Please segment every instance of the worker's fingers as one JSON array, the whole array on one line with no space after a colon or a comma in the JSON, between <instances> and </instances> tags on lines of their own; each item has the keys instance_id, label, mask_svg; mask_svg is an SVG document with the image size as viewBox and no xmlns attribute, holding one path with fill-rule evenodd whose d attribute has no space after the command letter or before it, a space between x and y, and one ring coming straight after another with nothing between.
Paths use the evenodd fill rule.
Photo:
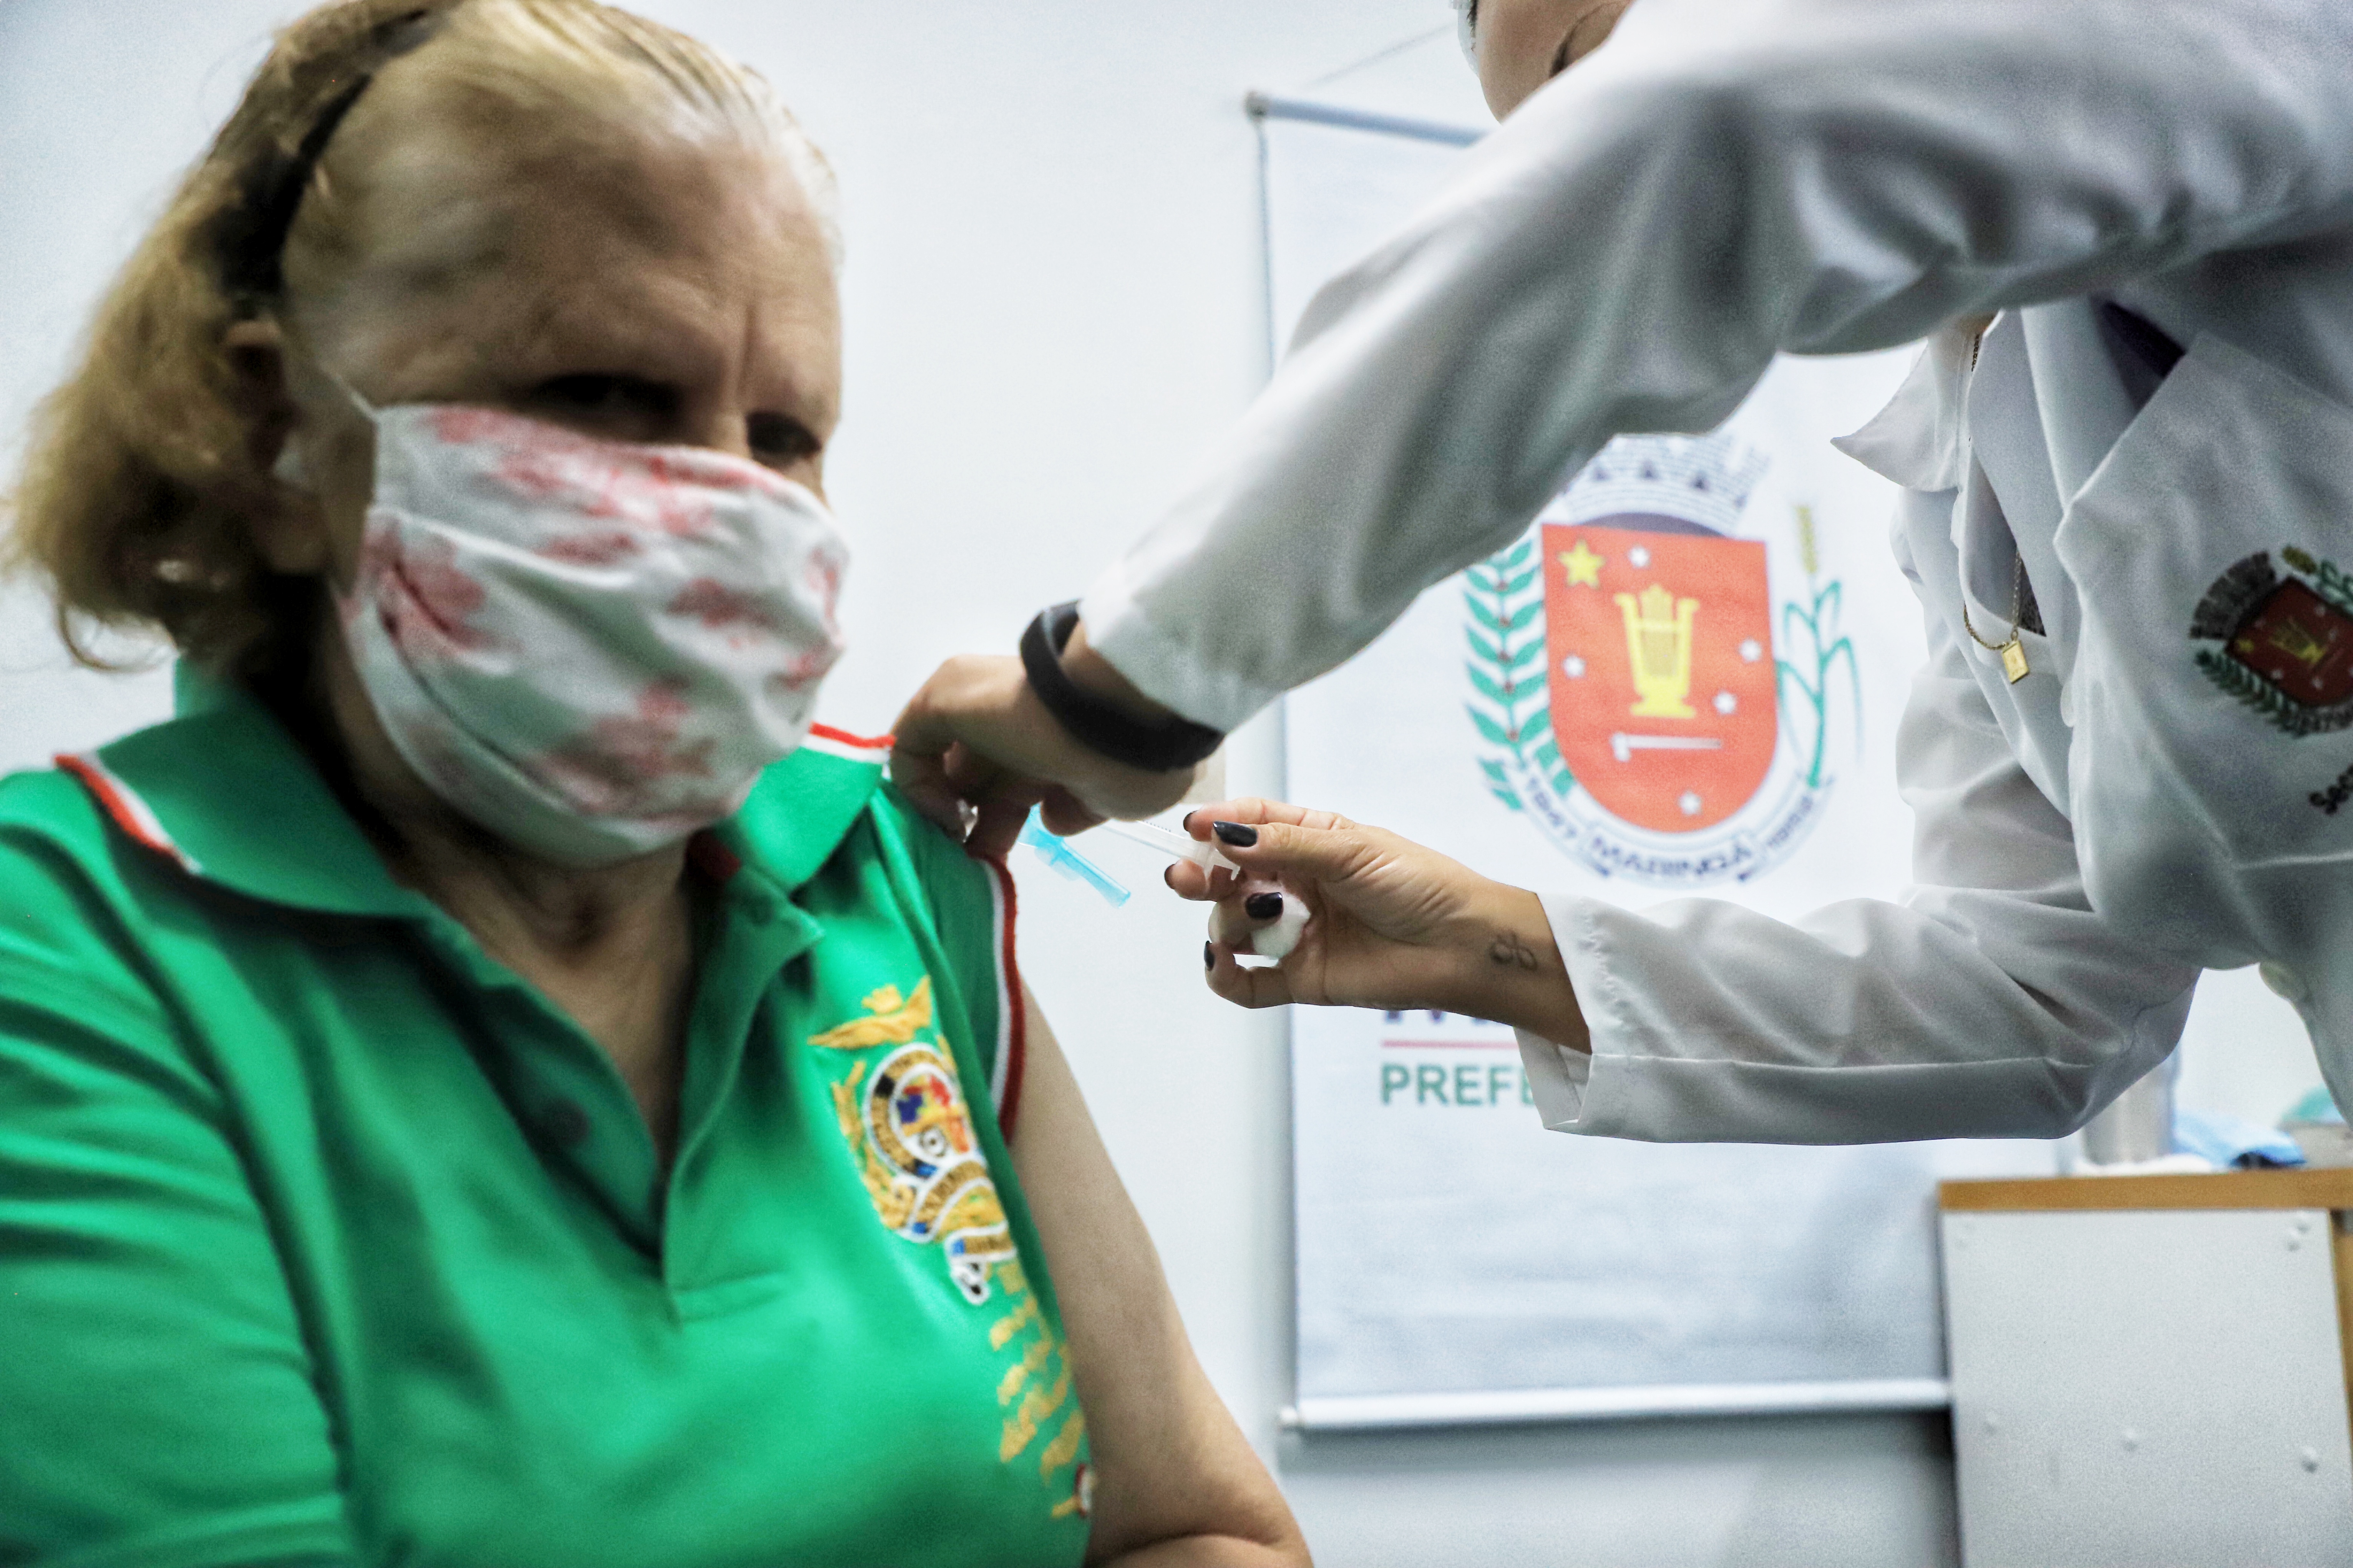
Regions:
<instances>
[{"instance_id":1,"label":"worker's fingers","mask_svg":"<svg viewBox=\"0 0 2353 1568\"><path fill-rule=\"evenodd\" d=\"M1192 809L1182 821L1185 830L1197 839L1217 843L1238 865L1243 862L1214 831L1214 824L1223 821L1240 827L1284 826L1309 832L1356 832L1356 825L1336 814L1256 797L1240 797ZM1164 879L1179 896L1197 901L1225 900L1280 888L1279 868L1270 865L1237 874L1181 864L1171 868ZM1255 923L1261 926L1279 917L1280 910ZM1273 840L1252 839L1272 850Z\"/></svg>"},{"instance_id":2,"label":"worker's fingers","mask_svg":"<svg viewBox=\"0 0 2353 1568\"><path fill-rule=\"evenodd\" d=\"M1084 813L1148 817L1174 804L1189 789L1198 770L1189 768L1160 773L1129 767L1103 758L1072 740L1030 689L1018 658L962 655L943 663L909 702L894 725L892 776L918 807L947 827L953 815L951 795L972 800L979 793L994 793L993 780L1002 773L1061 787Z\"/></svg>"},{"instance_id":3,"label":"worker's fingers","mask_svg":"<svg viewBox=\"0 0 2353 1568\"><path fill-rule=\"evenodd\" d=\"M1232 894L1240 880L1237 873L1222 866L1205 868L1187 861L1173 863L1164 873L1164 882L1181 897L1196 901L1221 900Z\"/></svg>"},{"instance_id":4,"label":"worker's fingers","mask_svg":"<svg viewBox=\"0 0 2353 1568\"><path fill-rule=\"evenodd\" d=\"M1033 804L1024 798L982 800L977 805L965 844L969 853L986 859L1002 859L1018 842Z\"/></svg>"},{"instance_id":5,"label":"worker's fingers","mask_svg":"<svg viewBox=\"0 0 2353 1568\"><path fill-rule=\"evenodd\" d=\"M1211 937L1217 942L1244 952L1250 951L1250 938L1258 931L1276 923L1281 918L1287 895L1282 889L1261 880L1241 882L1232 893L1216 902L1211 914Z\"/></svg>"},{"instance_id":6,"label":"worker's fingers","mask_svg":"<svg viewBox=\"0 0 2353 1568\"><path fill-rule=\"evenodd\" d=\"M1229 897L1240 884L1240 874L1223 866L1204 868L1188 862L1180 862L1169 866L1163 873L1164 882L1181 897L1192 901L1214 901Z\"/></svg>"},{"instance_id":7,"label":"worker's fingers","mask_svg":"<svg viewBox=\"0 0 2353 1568\"><path fill-rule=\"evenodd\" d=\"M961 717L985 700L992 687L1004 685L1008 675L1018 675L1018 661L965 656L945 660L911 698L893 724L893 757L938 759L963 736ZM1011 672L998 667L1012 665Z\"/></svg>"},{"instance_id":8,"label":"worker's fingers","mask_svg":"<svg viewBox=\"0 0 2353 1568\"><path fill-rule=\"evenodd\" d=\"M1048 831L1063 837L1070 837L1101 825L1107 817L1090 807L1074 794L1059 786L1049 786L1043 793L1040 808L1044 825Z\"/></svg>"},{"instance_id":9,"label":"worker's fingers","mask_svg":"<svg viewBox=\"0 0 2353 1568\"><path fill-rule=\"evenodd\" d=\"M907 703L894 723L890 771L892 783L924 816L961 840L965 835L965 803L989 794L1008 770L986 751L965 743L965 731L975 728L974 714L1002 704L1004 688L1019 675L1018 661L966 657L945 660Z\"/></svg>"},{"instance_id":10,"label":"worker's fingers","mask_svg":"<svg viewBox=\"0 0 2353 1568\"><path fill-rule=\"evenodd\" d=\"M1251 826L1273 823L1319 829L1348 828L1356 826L1338 814L1298 806L1288 803L1255 797L1242 797L1195 807L1184 817L1184 829L1197 839L1208 839L1213 823L1220 820Z\"/></svg>"},{"instance_id":11,"label":"worker's fingers","mask_svg":"<svg viewBox=\"0 0 2353 1568\"><path fill-rule=\"evenodd\" d=\"M1211 821L1211 837L1224 854L1240 867L1246 880L1303 885L1308 883L1345 881L1378 857L1366 832L1354 826L1301 826L1272 821L1254 826L1219 817Z\"/></svg>"},{"instance_id":12,"label":"worker's fingers","mask_svg":"<svg viewBox=\"0 0 2353 1568\"><path fill-rule=\"evenodd\" d=\"M1236 961L1233 951L1213 942L1204 947L1208 988L1222 999L1248 1008L1262 1008L1286 1005L1293 1001L1290 980L1280 967L1245 968Z\"/></svg>"},{"instance_id":13,"label":"worker's fingers","mask_svg":"<svg viewBox=\"0 0 2353 1568\"><path fill-rule=\"evenodd\" d=\"M938 759L938 765L950 787L966 800L976 799L995 792L1008 778L1019 778L991 759L959 742L951 744Z\"/></svg>"},{"instance_id":14,"label":"worker's fingers","mask_svg":"<svg viewBox=\"0 0 2353 1568\"><path fill-rule=\"evenodd\" d=\"M948 831L963 839L970 852L986 858L997 858L1008 853L1018 837L1029 811L1046 791L1035 781L1004 768L960 743L952 744L937 761L952 802L961 819Z\"/></svg>"},{"instance_id":15,"label":"worker's fingers","mask_svg":"<svg viewBox=\"0 0 2353 1568\"><path fill-rule=\"evenodd\" d=\"M890 764L891 781L918 811L953 837L962 839L965 830L963 797L949 777L945 753L903 752L894 750Z\"/></svg>"}]
</instances>

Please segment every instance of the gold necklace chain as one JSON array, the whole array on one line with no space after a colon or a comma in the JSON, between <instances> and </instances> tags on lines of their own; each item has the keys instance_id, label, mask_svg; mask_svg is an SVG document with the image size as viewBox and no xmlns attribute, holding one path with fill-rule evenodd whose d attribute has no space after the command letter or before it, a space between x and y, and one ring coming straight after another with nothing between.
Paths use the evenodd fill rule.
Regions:
<instances>
[{"instance_id":1,"label":"gold necklace chain","mask_svg":"<svg viewBox=\"0 0 2353 1568\"><path fill-rule=\"evenodd\" d=\"M2022 553L2016 553L2014 544L2012 596L2009 615L2010 629L2007 639L2000 645L1987 640L1977 633L1970 620L1966 585L1960 595L1964 630L1978 647L2000 655L2008 681L2014 686L2031 673L2021 636L2026 579ZM1969 337L1969 372L1974 374L1987 331L1996 318L1986 319L1976 325Z\"/></svg>"},{"instance_id":2,"label":"gold necklace chain","mask_svg":"<svg viewBox=\"0 0 2353 1568\"><path fill-rule=\"evenodd\" d=\"M2015 685L2031 671L2021 638L2021 620L2026 579L2021 553L2014 556L2013 590L2009 614L2010 630L2007 640L1999 644L1989 641L1976 632L1970 621L1966 586L1960 595L1964 630L1978 646L2000 655L2005 673L2010 683Z\"/></svg>"}]
</instances>

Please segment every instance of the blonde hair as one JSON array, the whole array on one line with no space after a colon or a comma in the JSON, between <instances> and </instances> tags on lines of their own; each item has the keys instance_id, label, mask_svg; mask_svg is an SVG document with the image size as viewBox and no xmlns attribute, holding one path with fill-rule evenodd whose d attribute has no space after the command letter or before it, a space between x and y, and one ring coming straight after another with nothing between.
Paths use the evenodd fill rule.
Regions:
<instances>
[{"instance_id":1,"label":"blonde hair","mask_svg":"<svg viewBox=\"0 0 2353 1568\"><path fill-rule=\"evenodd\" d=\"M501 150L582 142L621 149L654 138L736 137L777 153L798 179L838 252L832 175L763 78L689 37L595 0L335 0L286 26L233 113L100 303L79 370L37 407L0 566L27 567L48 579L66 644L83 663L104 667L86 636L90 628L162 631L186 658L212 669L251 674L278 658L316 604L316 584L269 572L249 525L280 503L261 456L268 432L222 339L235 322L311 302L367 252L369 197L389 159L427 132ZM397 79L397 92L367 89L376 72Z\"/></svg>"}]
</instances>

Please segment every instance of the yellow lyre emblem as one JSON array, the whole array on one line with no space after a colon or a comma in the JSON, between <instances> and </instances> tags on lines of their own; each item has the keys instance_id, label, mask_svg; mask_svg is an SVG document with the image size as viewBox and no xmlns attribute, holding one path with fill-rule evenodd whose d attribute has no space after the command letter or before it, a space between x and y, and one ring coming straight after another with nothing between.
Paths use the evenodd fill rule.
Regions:
<instances>
[{"instance_id":1,"label":"yellow lyre emblem","mask_svg":"<svg viewBox=\"0 0 2353 1568\"><path fill-rule=\"evenodd\" d=\"M1631 717L1688 719L1697 715L1686 701L1690 686L1693 635L1699 600L1677 597L1662 585L1654 584L1643 589L1640 597L1623 591L1613 595L1624 622L1631 677L1640 700L1629 708Z\"/></svg>"},{"instance_id":2,"label":"yellow lyre emblem","mask_svg":"<svg viewBox=\"0 0 2353 1568\"><path fill-rule=\"evenodd\" d=\"M2269 646L2308 668L2317 666L2330 651L2330 646L2316 637L2298 621L2290 616L2269 637Z\"/></svg>"}]
</instances>

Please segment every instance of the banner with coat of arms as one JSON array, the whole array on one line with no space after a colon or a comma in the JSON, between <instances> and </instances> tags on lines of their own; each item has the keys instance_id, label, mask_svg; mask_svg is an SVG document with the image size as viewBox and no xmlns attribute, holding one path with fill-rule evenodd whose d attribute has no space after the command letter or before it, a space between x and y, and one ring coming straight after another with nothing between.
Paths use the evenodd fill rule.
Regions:
<instances>
[{"instance_id":1,"label":"banner with coat of arms","mask_svg":"<svg viewBox=\"0 0 2353 1568\"><path fill-rule=\"evenodd\" d=\"M1798 506L1793 523L1805 581L1798 597L1775 609L1764 542L1734 533L1769 459L1721 432L1710 437L1623 440L1576 479L1525 541L1464 574L1470 718L1487 747L1479 761L1493 796L1593 871L1669 887L1753 880L1787 858L1818 821L1837 771L1830 750L1833 709L1852 727L1862 691L1853 640L1839 632L1842 584L1822 581L1811 509Z\"/></svg>"},{"instance_id":2,"label":"banner with coat of arms","mask_svg":"<svg viewBox=\"0 0 2353 1568\"><path fill-rule=\"evenodd\" d=\"M1725 427L1706 435L1621 437L1568 480L1521 538L1424 595L1372 648L1286 700L1287 795L1407 834L1495 878L1641 906L1681 896L1727 900L1787 919L1845 898L1902 895L1912 826L1894 779L1894 731L1925 651L1920 609L1888 546L1894 489L1828 445L1879 411L1914 357L1899 351L1849 360L1781 360ZM1932 1407L1944 1397L1941 1318L1931 1218L1939 1175L2051 1170L2048 1145L1991 1143L1828 1148L1634 1144L1546 1132L1539 1123L1509 1029L1462 1016L1297 1008L1292 1021L1298 1310L1298 1419L1308 1427L1709 1410ZM1443 178L1459 152L1378 131L1273 120L1265 125L1276 324L1288 325L1320 280L1355 258Z\"/></svg>"}]
</instances>

